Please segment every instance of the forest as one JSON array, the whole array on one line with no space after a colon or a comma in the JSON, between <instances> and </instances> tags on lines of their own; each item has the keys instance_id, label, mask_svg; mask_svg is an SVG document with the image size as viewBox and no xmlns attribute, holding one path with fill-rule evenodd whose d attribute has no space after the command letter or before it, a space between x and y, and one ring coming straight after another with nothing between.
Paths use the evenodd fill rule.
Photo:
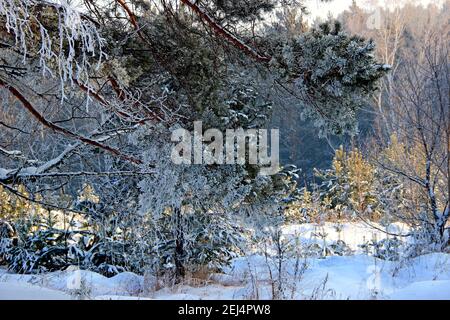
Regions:
<instances>
[{"instance_id":1,"label":"forest","mask_svg":"<svg viewBox=\"0 0 450 320\"><path fill-rule=\"evenodd\" d=\"M450 299L450 75L449 71L450 0L423 3L411 0L389 2L354 0L348 8L325 19L314 17L306 0L0 0L0 299L43 299L120 299L125 297L164 299ZM244 132L256 134L227 149L227 162L217 155L218 138L210 132ZM179 153L173 132L193 133L193 149L176 163L173 152ZM268 163L261 160L263 151L272 151L270 159L278 159L276 170L266 175ZM260 141L274 128L279 135L268 144ZM334 1L322 0L320 5L325 7Z\"/></svg>"}]
</instances>

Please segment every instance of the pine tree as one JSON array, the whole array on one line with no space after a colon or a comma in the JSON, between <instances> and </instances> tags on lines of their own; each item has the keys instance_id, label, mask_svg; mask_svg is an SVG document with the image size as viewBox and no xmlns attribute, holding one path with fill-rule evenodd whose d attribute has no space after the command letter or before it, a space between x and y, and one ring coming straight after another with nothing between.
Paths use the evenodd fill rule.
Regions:
<instances>
[{"instance_id":1,"label":"pine tree","mask_svg":"<svg viewBox=\"0 0 450 320\"><path fill-rule=\"evenodd\" d=\"M352 219L359 216L373 220L379 218L377 194L375 188L375 170L373 166L366 161L361 153L358 149L354 149L349 152L344 151L342 146L336 150L332 169L321 171L317 171L317 175L322 181L321 185L323 190L322 197L328 198L332 208L337 214L337 219Z\"/></svg>"}]
</instances>

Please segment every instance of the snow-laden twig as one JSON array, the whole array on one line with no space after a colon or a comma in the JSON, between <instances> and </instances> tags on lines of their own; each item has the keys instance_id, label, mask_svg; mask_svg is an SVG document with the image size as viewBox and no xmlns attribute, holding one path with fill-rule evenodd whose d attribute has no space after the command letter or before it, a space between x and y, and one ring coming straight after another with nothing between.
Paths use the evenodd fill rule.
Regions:
<instances>
[{"instance_id":1,"label":"snow-laden twig","mask_svg":"<svg viewBox=\"0 0 450 320\"><path fill-rule=\"evenodd\" d=\"M22 152L18 150L7 150L5 149L0 147L0 153L1 153L7 156L14 158L21 158L22 154Z\"/></svg>"},{"instance_id":2,"label":"snow-laden twig","mask_svg":"<svg viewBox=\"0 0 450 320\"><path fill-rule=\"evenodd\" d=\"M98 172L84 171L62 172L35 173L25 171L21 173L21 178L37 178L60 177L64 177L87 176L113 176L117 175L122 176L137 176L150 175L154 173L153 171L147 171L143 172L135 171L112 171Z\"/></svg>"},{"instance_id":3,"label":"snow-laden twig","mask_svg":"<svg viewBox=\"0 0 450 320\"><path fill-rule=\"evenodd\" d=\"M90 58L95 57L97 61L95 68L98 69L102 60L107 55L102 51L104 40L99 33L93 20L83 15L72 7L66 0L62 0L58 3L36 0L0 0L0 14L4 19L4 29L14 37L15 46L23 53L23 61L25 65L29 53L36 49L43 73L58 77L61 81L62 89L67 81L72 83L72 79L82 79L87 78L87 71L92 68ZM51 31L55 26L48 26L50 20L45 19L47 10L56 11L58 19L57 31ZM53 73L56 65L57 75Z\"/></svg>"},{"instance_id":4,"label":"snow-laden twig","mask_svg":"<svg viewBox=\"0 0 450 320\"><path fill-rule=\"evenodd\" d=\"M57 156L45 162L39 166L33 166L10 169L0 168L0 182L7 183L11 183L11 181L17 182L21 179L30 178L40 178L60 176L92 175L95 173L93 172L86 172L82 171L78 172L72 172L52 173L48 172L59 165L79 148L84 145L81 141L78 141L73 144L69 145ZM120 129L107 133L103 133L96 131L90 134L90 139L97 141L98 143L102 143L118 135L137 128L139 124L132 127L124 129ZM126 172L109 172L109 175L131 175ZM153 172L133 172L137 175L142 174L150 174ZM96 175L102 175L102 173L95 172Z\"/></svg>"}]
</instances>

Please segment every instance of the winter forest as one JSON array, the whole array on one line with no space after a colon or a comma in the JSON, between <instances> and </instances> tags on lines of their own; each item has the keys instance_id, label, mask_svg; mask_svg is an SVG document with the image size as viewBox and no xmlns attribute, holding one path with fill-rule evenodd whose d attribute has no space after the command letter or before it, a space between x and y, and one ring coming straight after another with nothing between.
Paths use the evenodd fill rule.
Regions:
<instances>
[{"instance_id":1,"label":"winter forest","mask_svg":"<svg viewBox=\"0 0 450 320\"><path fill-rule=\"evenodd\" d=\"M354 0L338 12L329 12L327 18L318 17L315 8L328 12L336 0L0 0L0 299L164 299L168 300L223 299L233 300L412 299L450 300L450 0L422 1L407 0L389 1ZM211 128L219 132L257 132L253 151L251 136L225 151L234 161L223 163L217 135L211 138ZM262 150L279 157L275 171L265 175ZM179 151L173 132L185 132L194 146ZM191 151L203 161L191 164ZM277 140L266 133L278 128ZM195 134L200 121L200 145ZM183 157L181 162L173 161L174 153ZM262 145L263 132L271 143Z\"/></svg>"}]
</instances>

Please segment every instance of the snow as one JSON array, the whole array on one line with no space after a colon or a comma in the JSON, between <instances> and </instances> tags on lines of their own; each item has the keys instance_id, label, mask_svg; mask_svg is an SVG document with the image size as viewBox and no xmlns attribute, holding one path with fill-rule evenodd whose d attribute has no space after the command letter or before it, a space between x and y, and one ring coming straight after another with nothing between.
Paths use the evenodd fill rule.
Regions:
<instances>
[{"instance_id":1,"label":"snow","mask_svg":"<svg viewBox=\"0 0 450 320\"><path fill-rule=\"evenodd\" d=\"M18 150L7 150L0 147L0 152L1 152L7 155L12 156L17 156L15 157L22 155L22 152Z\"/></svg>"},{"instance_id":2,"label":"snow","mask_svg":"<svg viewBox=\"0 0 450 320\"><path fill-rule=\"evenodd\" d=\"M69 292L84 286L86 289L86 294L92 297L100 296L115 295L131 296L136 295L142 290L143 284L143 277L130 272L126 272L119 274L112 278L108 278L95 272L83 270L72 270L60 271L39 275L21 275L8 273L4 270L0 272L0 283L16 283L24 285L34 285L44 287L61 292Z\"/></svg>"},{"instance_id":3,"label":"snow","mask_svg":"<svg viewBox=\"0 0 450 320\"><path fill-rule=\"evenodd\" d=\"M397 298L397 293L400 294L404 287L403 299L413 298L417 295L422 297L426 295L435 282L449 283L450 277L450 254L436 253L418 257L402 262L396 261L392 262L374 258L366 255L340 256L334 256L321 259L307 259L308 267L297 284L298 291L294 296L299 299L308 299L317 288L326 280L325 288L328 293L320 298L335 299L368 299L375 298L386 299ZM238 258L227 272L243 282L249 282L249 276L256 276L260 282L268 282L270 278L268 264L263 256L254 255L249 257ZM413 283L423 283L423 286L417 286L420 291L422 287L425 292L411 294L414 290L407 290ZM446 290L439 293L441 298L450 299L450 291ZM293 262L286 267L287 274L293 274ZM272 276L277 277L276 271Z\"/></svg>"},{"instance_id":4,"label":"snow","mask_svg":"<svg viewBox=\"0 0 450 320\"><path fill-rule=\"evenodd\" d=\"M95 297L95 300L151 300L151 298L141 297L132 296L116 295L101 295Z\"/></svg>"},{"instance_id":5,"label":"snow","mask_svg":"<svg viewBox=\"0 0 450 320\"><path fill-rule=\"evenodd\" d=\"M0 283L0 300L39 300L43 299L52 300L69 300L71 296L60 291L53 290L29 284L19 283L5 283Z\"/></svg>"},{"instance_id":6,"label":"snow","mask_svg":"<svg viewBox=\"0 0 450 320\"><path fill-rule=\"evenodd\" d=\"M423 281L421 282L416 282L404 288L399 290L390 296L391 299L400 300L406 300L404 299L413 300L448 300L450 296L450 281Z\"/></svg>"},{"instance_id":7,"label":"snow","mask_svg":"<svg viewBox=\"0 0 450 320\"><path fill-rule=\"evenodd\" d=\"M296 237L302 242L321 241L332 242L338 239L344 240L355 251L350 256L330 256L323 258L302 258L300 264L306 266L303 273L295 275L295 259L283 261L282 279L291 286L286 297L296 299L437 299L450 300L450 253L433 253L397 261L382 260L365 254L357 247L361 242L375 237L379 240L387 235L362 224L350 223L342 225L338 233L334 224L328 223L320 226L308 224L300 225L291 225L284 228L283 233L286 237ZM0 299L81 299L116 300L139 299L181 300L224 299L272 299L272 280L277 278L276 260L271 260L262 255L254 253L250 255L234 259L229 267L225 269L223 274L214 273L202 284L194 285L192 281L170 287L149 290L145 285L144 277L130 272L121 273L111 278L107 278L94 272L73 268L63 271L34 275L20 275L11 273L4 269L0 269ZM404 232L408 231L401 225L389 226L390 232ZM317 232L327 233L325 240L314 237Z\"/></svg>"},{"instance_id":8,"label":"snow","mask_svg":"<svg viewBox=\"0 0 450 320\"><path fill-rule=\"evenodd\" d=\"M328 246L337 240L342 240L353 250L357 252L361 251L360 245L366 242L374 239L379 240L386 238L386 233L381 231L382 230L393 234L404 235L408 233L408 228L406 225L399 223L395 223L385 227L375 223L370 226L363 223L343 223L338 225L330 222L326 222L320 225L310 224L295 224L289 225L283 228L283 233L287 238L291 238L295 237L299 239L301 244L307 244L316 243L321 244L326 243ZM327 238L323 239L319 236L325 234ZM377 229L373 228L372 226L376 227Z\"/></svg>"},{"instance_id":9,"label":"snow","mask_svg":"<svg viewBox=\"0 0 450 320\"><path fill-rule=\"evenodd\" d=\"M0 180L5 180L7 177L10 171L11 170L7 170L3 168L0 168Z\"/></svg>"}]
</instances>

